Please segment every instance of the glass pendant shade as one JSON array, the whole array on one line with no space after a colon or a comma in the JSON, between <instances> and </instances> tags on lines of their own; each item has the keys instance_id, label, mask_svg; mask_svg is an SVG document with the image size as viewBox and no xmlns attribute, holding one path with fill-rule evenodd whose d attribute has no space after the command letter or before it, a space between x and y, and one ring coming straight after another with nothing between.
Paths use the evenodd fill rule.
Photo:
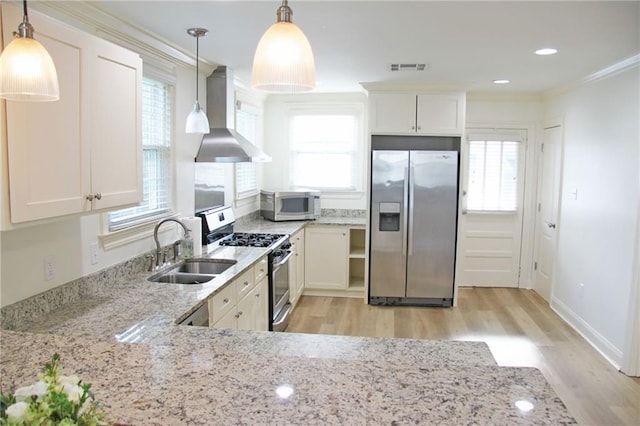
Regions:
<instances>
[{"instance_id":1,"label":"glass pendant shade","mask_svg":"<svg viewBox=\"0 0 640 426\"><path fill-rule=\"evenodd\" d=\"M252 76L252 88L273 92L300 92L309 91L315 88L315 67L313 53L308 40L300 28L290 22L283 21L275 23L264 34L258 44L254 57Z\"/></svg>"},{"instance_id":2,"label":"glass pendant shade","mask_svg":"<svg viewBox=\"0 0 640 426\"><path fill-rule=\"evenodd\" d=\"M208 134L210 130L210 127L208 119L204 111L200 107L198 101L196 101L193 109L190 113L187 118L185 129L186 133L199 133Z\"/></svg>"},{"instance_id":3,"label":"glass pendant shade","mask_svg":"<svg viewBox=\"0 0 640 426\"><path fill-rule=\"evenodd\" d=\"M8 44L0 56L0 97L10 100L23 101L56 101L60 98L57 73L53 60L42 44L30 37L17 37Z\"/></svg>"}]
</instances>

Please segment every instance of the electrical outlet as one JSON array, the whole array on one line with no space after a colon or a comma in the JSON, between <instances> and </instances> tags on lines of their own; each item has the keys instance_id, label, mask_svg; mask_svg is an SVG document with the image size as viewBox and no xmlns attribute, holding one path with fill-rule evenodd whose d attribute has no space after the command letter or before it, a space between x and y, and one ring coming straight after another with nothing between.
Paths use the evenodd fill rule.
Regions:
<instances>
[{"instance_id":1,"label":"electrical outlet","mask_svg":"<svg viewBox=\"0 0 640 426\"><path fill-rule=\"evenodd\" d=\"M55 258L51 255L44 257L44 269L45 281L50 281L54 279L55 277Z\"/></svg>"},{"instance_id":2,"label":"electrical outlet","mask_svg":"<svg viewBox=\"0 0 640 426\"><path fill-rule=\"evenodd\" d=\"M98 243L93 243L91 244L90 245L90 261L91 265L96 265L98 262Z\"/></svg>"}]
</instances>

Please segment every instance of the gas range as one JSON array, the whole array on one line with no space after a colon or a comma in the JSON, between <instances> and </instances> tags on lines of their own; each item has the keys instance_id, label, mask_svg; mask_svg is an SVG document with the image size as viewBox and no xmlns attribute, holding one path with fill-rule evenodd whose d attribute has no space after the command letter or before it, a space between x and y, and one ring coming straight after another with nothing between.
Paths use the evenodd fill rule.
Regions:
<instances>
[{"instance_id":1,"label":"gas range","mask_svg":"<svg viewBox=\"0 0 640 426\"><path fill-rule=\"evenodd\" d=\"M243 251L242 247L256 247L270 249L267 255L268 263L269 331L284 331L288 323L288 318L292 308L289 299L289 262L292 256L291 246L288 234L250 233L233 233L233 226L235 222L235 217L231 207L221 207L196 214L202 219L202 239L203 245L211 249L217 246L233 247Z\"/></svg>"}]
</instances>

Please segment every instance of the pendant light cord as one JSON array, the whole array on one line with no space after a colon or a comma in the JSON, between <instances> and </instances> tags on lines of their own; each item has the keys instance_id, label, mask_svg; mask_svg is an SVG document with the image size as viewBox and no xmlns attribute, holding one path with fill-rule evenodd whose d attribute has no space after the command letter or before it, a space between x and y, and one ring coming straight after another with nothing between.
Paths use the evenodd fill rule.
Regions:
<instances>
[{"instance_id":1,"label":"pendant light cord","mask_svg":"<svg viewBox=\"0 0 640 426\"><path fill-rule=\"evenodd\" d=\"M199 105L198 98L199 100L199 35L196 35L196 101Z\"/></svg>"},{"instance_id":2,"label":"pendant light cord","mask_svg":"<svg viewBox=\"0 0 640 426\"><path fill-rule=\"evenodd\" d=\"M28 22L27 4L27 0L23 0L23 10L24 20Z\"/></svg>"}]
</instances>

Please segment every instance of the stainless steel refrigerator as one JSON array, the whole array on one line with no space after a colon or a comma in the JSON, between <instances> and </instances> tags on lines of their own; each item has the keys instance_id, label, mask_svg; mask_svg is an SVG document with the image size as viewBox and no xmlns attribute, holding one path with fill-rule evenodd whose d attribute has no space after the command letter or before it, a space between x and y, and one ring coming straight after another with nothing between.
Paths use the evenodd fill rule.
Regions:
<instances>
[{"instance_id":1,"label":"stainless steel refrigerator","mask_svg":"<svg viewBox=\"0 0 640 426\"><path fill-rule=\"evenodd\" d=\"M439 306L451 306L453 298L458 206L459 158L460 138L424 137L398 137L372 136L370 213L370 243L369 300L371 304L385 304Z\"/></svg>"}]
</instances>

